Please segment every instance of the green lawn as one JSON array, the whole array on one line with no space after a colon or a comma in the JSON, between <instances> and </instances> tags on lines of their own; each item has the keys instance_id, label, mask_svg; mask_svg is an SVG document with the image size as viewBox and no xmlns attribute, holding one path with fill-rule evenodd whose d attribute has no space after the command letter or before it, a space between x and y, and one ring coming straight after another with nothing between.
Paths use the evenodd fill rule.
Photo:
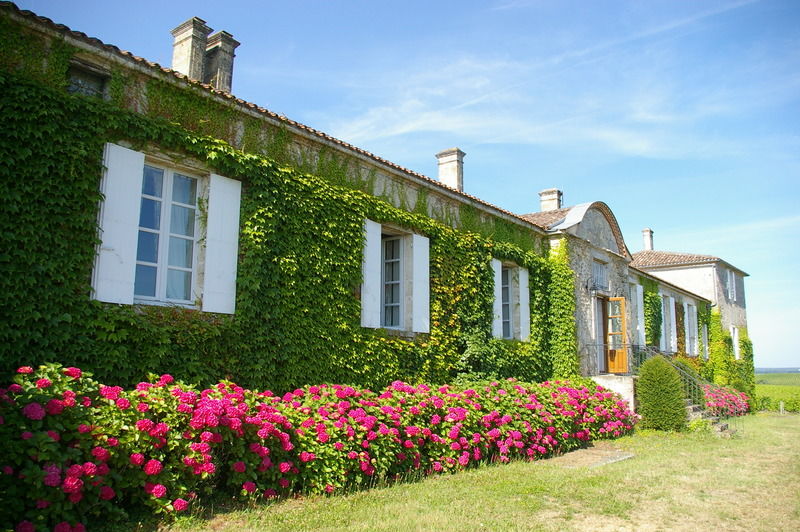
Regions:
<instances>
[{"instance_id":1,"label":"green lawn","mask_svg":"<svg viewBox=\"0 0 800 532\"><path fill-rule=\"evenodd\" d=\"M800 416L765 413L738 419L738 434L727 440L708 433L665 434L645 431L600 445L635 454L633 458L596 467L581 465L577 455L530 463L522 462L481 468L460 474L332 497L311 497L245 507L221 503L200 515L184 516L168 530L284 530L288 531L309 530L540 530L800 530Z\"/></svg>"}]
</instances>

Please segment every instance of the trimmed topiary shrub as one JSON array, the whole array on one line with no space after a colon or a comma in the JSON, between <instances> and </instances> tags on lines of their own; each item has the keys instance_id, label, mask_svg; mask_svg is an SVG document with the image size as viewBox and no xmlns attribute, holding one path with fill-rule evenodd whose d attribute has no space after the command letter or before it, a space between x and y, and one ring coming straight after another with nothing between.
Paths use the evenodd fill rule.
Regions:
<instances>
[{"instance_id":1,"label":"trimmed topiary shrub","mask_svg":"<svg viewBox=\"0 0 800 532\"><path fill-rule=\"evenodd\" d=\"M680 377L676 369L662 356L657 356L649 359L641 365L637 387L637 397L639 405L639 413L642 417L641 427L659 430L685 430L687 420L683 388Z\"/></svg>"}]
</instances>

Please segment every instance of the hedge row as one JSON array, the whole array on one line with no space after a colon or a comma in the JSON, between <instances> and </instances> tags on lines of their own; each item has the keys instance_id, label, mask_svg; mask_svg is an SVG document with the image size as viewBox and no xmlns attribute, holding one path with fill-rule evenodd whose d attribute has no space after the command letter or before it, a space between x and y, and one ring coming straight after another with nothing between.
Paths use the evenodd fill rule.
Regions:
<instances>
[{"instance_id":1,"label":"hedge row","mask_svg":"<svg viewBox=\"0 0 800 532\"><path fill-rule=\"evenodd\" d=\"M618 396L583 381L524 384L511 381L486 383L469 388L413 386L397 381L379 393L336 385L309 386L281 396L247 390L227 381L201 391L175 381L167 374L129 390L99 384L79 369L49 364L38 368L20 367L12 385L0 390L0 438L7 450L0 459L0 490L6 500L0 507L0 526L22 530L81 530L95 519L124 518L124 510L142 504L158 512L184 511L212 490L243 498L278 497L299 493L332 493L394 480L411 473L421 475L454 472L486 462L505 462L514 458L536 459L577 448L594 439L618 437L632 429L637 417Z\"/></svg>"}]
</instances>

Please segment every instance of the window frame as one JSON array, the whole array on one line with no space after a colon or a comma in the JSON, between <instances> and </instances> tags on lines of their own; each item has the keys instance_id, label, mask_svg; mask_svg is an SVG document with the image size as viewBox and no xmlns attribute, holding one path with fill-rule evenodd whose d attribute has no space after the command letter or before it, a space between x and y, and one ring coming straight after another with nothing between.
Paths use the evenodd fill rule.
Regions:
<instances>
[{"instance_id":1,"label":"window frame","mask_svg":"<svg viewBox=\"0 0 800 532\"><path fill-rule=\"evenodd\" d=\"M157 263L139 260L139 241L137 240L136 267L143 266L156 267L155 296L136 294L136 274L134 278L134 303L139 304L183 306L196 309L201 296L200 259L203 236L201 205L205 200L208 187L207 178L179 167L146 157L142 178L143 188L146 171L148 167L162 171L162 198L146 194L142 189L141 200L160 201L160 228L157 232L151 228L141 227L141 206L138 233L145 232L158 234ZM191 268L169 265L169 251L172 238L188 240L187 235L172 232L172 211L174 206L194 209L193 233L191 237L192 247L192 261ZM192 275L189 287L190 299L179 299L167 297L169 270L188 271ZM181 203L174 200L174 182L176 174L180 176L195 180L195 205Z\"/></svg>"},{"instance_id":2,"label":"window frame","mask_svg":"<svg viewBox=\"0 0 800 532\"><path fill-rule=\"evenodd\" d=\"M407 253L405 252L406 242L406 238L402 235L381 233L381 278L380 285L381 291L380 314L380 324L382 328L401 330L405 330L405 292L406 278L405 273L407 269L404 264ZM389 283L396 284L398 288L397 295L397 301L388 303L386 299L386 288ZM386 276L386 268L389 261L397 263L397 279L387 281ZM397 324L387 324L387 313L386 311L389 306L397 308ZM397 258L386 259L387 244L397 242Z\"/></svg>"},{"instance_id":3,"label":"window frame","mask_svg":"<svg viewBox=\"0 0 800 532\"><path fill-rule=\"evenodd\" d=\"M592 285L595 290L602 291L608 291L610 286L609 281L609 271L608 263L594 258L596 259L592 259Z\"/></svg>"},{"instance_id":4,"label":"window frame","mask_svg":"<svg viewBox=\"0 0 800 532\"><path fill-rule=\"evenodd\" d=\"M77 94L89 97L99 98L104 100L108 100L108 88L110 77L110 73L102 68L78 59L73 59L69 64L66 76L67 80L66 89L69 94ZM72 75L74 73L82 74L89 77L94 77L100 82L100 86L99 90L91 89L87 90L73 81L78 78Z\"/></svg>"}]
</instances>

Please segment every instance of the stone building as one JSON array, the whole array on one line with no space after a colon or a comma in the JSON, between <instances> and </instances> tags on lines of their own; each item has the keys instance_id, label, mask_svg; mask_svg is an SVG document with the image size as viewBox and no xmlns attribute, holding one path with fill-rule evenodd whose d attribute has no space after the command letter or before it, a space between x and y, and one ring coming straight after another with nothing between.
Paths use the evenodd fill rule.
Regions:
<instances>
[{"instance_id":1,"label":"stone building","mask_svg":"<svg viewBox=\"0 0 800 532\"><path fill-rule=\"evenodd\" d=\"M64 71L47 74L65 77L66 91L101 100L103 105L155 119L169 118L190 132L211 137L242 152L329 177L333 185L367 194L395 208L393 223L365 217L360 222L362 241L348 242L361 264L360 286L342 286L335 295L337 312L359 308L355 331L350 330L352 316L344 316L331 335L380 346L376 365L414 353L413 363L424 366L433 341L446 334L446 326L431 317L442 308L432 290L433 253L443 254L428 231L408 226L400 212L425 217L424 227L445 226L465 235L477 234L518 251L495 254L477 268L492 282L487 338L508 342L507 349L546 349L534 342L532 321L536 305L533 270L522 265L529 253L543 258L566 241L573 278L575 361L583 375L629 374L631 353L645 345L644 284L655 284L664 304L659 348L667 352L707 353L707 333L698 330L697 311L707 303L725 304L726 325L744 327L743 272L712 256L700 264L705 268L684 268L691 260L665 266L643 254L631 255L612 210L600 201L564 208L561 191L551 188L540 193L541 211L520 216L463 192L465 153L456 147L438 152L439 177L432 179L232 95L235 50L240 44L226 31L214 33L201 19L193 18L173 29L173 68L166 68L0 1L0 21L32 36L44 49L45 58L11 54L0 63L11 76L27 69L33 79L68 55ZM91 271L91 297L104 304L131 306L161 305L214 314L238 316L242 293L240 283L242 228L249 222L240 217L245 198L252 202L246 181L218 174L209 161L163 149L157 143L126 140L124 134L105 140L102 157L104 172L96 178L104 196L97 214L100 244ZM444 340L450 357L457 358L473 347L474 336ZM692 282L695 273L718 280L712 287ZM362 370L338 361L335 375ZM259 343L286 348L286 335ZM499 233L514 235L513 242L500 242ZM274 305L292 309L289 302L275 300ZM287 257L270 257L271 262L288 261Z\"/></svg>"}]
</instances>

